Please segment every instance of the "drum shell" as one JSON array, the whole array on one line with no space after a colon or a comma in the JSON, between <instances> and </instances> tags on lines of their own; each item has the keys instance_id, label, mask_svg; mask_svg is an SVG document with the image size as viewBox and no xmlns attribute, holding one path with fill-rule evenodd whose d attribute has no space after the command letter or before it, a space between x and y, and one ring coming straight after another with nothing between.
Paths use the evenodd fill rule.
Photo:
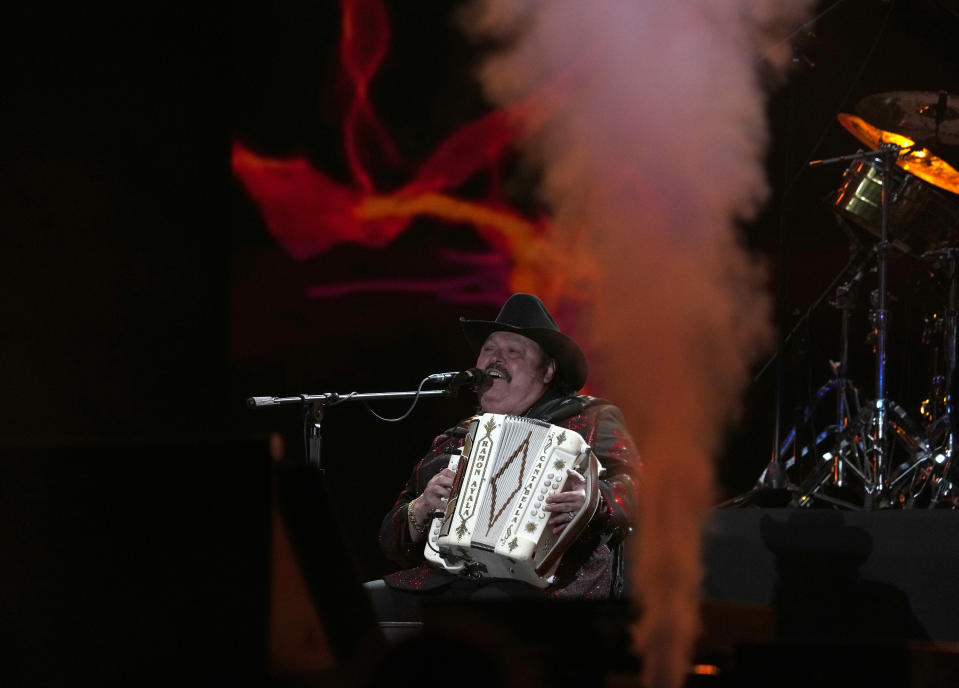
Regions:
<instances>
[{"instance_id":1,"label":"drum shell","mask_svg":"<svg viewBox=\"0 0 959 688\"><path fill-rule=\"evenodd\" d=\"M955 245L959 237L959 197L925 182L895 166L890 173L889 194L887 201L889 208L888 239L900 250L919 253ZM881 172L870 160L856 160L844 171L842 184L836 194L833 206L838 213L875 237L881 237L882 188L883 184Z\"/></svg>"}]
</instances>

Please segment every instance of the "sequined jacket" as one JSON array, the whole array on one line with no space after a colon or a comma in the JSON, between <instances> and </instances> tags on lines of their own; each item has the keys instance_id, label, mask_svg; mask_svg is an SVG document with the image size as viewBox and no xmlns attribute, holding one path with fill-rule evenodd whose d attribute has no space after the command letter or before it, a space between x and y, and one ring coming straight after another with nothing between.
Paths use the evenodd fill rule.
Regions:
<instances>
[{"instance_id":1,"label":"sequined jacket","mask_svg":"<svg viewBox=\"0 0 959 688\"><path fill-rule=\"evenodd\" d=\"M543 592L548 596L601 599L623 595L623 571L622 542L631 531L638 495L639 458L620 411L617 407L603 400L587 396L566 396L547 399L538 403L526 415L578 432L591 447L606 471L599 483L601 498L599 507L584 532L564 555L554 583ZM416 464L407 483L381 524L379 542L385 557L406 568L383 577L391 587L408 590L432 590L452 582L454 575L430 565L423 556L424 541L414 542L408 530L407 504L424 491L430 479L448 464L450 450L459 449L464 442L451 429L434 440L428 453ZM458 427L465 427L470 419L465 419Z\"/></svg>"}]
</instances>

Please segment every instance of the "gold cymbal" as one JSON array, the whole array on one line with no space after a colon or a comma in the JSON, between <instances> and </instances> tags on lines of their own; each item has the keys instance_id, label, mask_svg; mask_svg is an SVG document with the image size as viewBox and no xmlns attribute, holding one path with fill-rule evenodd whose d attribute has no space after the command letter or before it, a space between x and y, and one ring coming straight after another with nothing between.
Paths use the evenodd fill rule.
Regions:
<instances>
[{"instance_id":1,"label":"gold cymbal","mask_svg":"<svg viewBox=\"0 0 959 688\"><path fill-rule=\"evenodd\" d=\"M874 94L863 98L856 106L856 114L878 127L910 138L923 146L934 150L941 145L959 145L959 96L951 95L946 92L899 91Z\"/></svg>"},{"instance_id":2,"label":"gold cymbal","mask_svg":"<svg viewBox=\"0 0 959 688\"><path fill-rule=\"evenodd\" d=\"M839 113L838 118L841 125L860 141L872 149L878 149L881 143L894 143L903 149L895 164L907 172L933 185L959 195L959 172L943 160L927 149L919 146L912 139L897 133L880 129L870 124L858 116L846 113Z\"/></svg>"}]
</instances>

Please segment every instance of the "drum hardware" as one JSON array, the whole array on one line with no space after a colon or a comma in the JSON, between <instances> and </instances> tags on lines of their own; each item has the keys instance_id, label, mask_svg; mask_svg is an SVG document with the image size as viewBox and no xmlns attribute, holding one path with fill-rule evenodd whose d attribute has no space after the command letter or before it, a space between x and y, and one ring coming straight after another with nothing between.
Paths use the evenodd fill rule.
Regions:
<instances>
[{"instance_id":1,"label":"drum hardware","mask_svg":"<svg viewBox=\"0 0 959 688\"><path fill-rule=\"evenodd\" d=\"M926 427L920 439L920 449L912 466L903 467L897 480L903 480L902 499L905 507L926 506L932 508L943 506L956 506L957 489L956 464L954 457L955 438L951 416L951 407L954 402L950 393L955 372L957 351L957 296L959 292L959 248L949 248L926 253L923 258L932 261L933 265L945 270L949 284L946 310L944 318L933 317L923 332L924 338L933 339L941 336L945 362L944 374L934 371L929 397L922 403L921 408Z\"/></svg>"},{"instance_id":2,"label":"drum hardware","mask_svg":"<svg viewBox=\"0 0 959 688\"><path fill-rule=\"evenodd\" d=\"M877 147L875 151L810 163L815 165L851 159L855 161L846 173L836 206L841 213L880 237L876 248L878 287L873 293L870 316L875 359L875 399L855 416L852 422L837 434L832 450L823 454L821 466L801 487L798 502L801 506L825 495L817 494L825 485L842 486L847 470L862 482L864 508L912 507L925 486L930 485L930 505L942 500L946 491L954 491L955 481L940 466L952 468L952 434L950 422L936 419L924 432L897 403L887 398L885 385L888 332L887 255L891 245L910 253L918 248L949 246L959 228L959 214L953 201L922 185L922 181L959 194L959 173L914 140L937 145L959 132L959 112L948 108L948 94L938 94L935 109L925 94L883 94L862 101L859 112L869 114L884 104L888 112L881 122L894 131L885 131L858 117L841 113L839 122L864 143ZM944 328L947 371L945 383L951 380L956 361L956 251L949 247L950 293ZM919 199L936 199L936 208L925 214L917 212ZM893 106L905 114L893 126L887 123ZM933 386L933 400L943 396ZM943 254L942 249L922 254ZM842 423L849 415L839 414Z\"/></svg>"},{"instance_id":3,"label":"drum hardware","mask_svg":"<svg viewBox=\"0 0 959 688\"><path fill-rule=\"evenodd\" d=\"M890 242L889 221L892 202L888 181L904 150L907 154L915 150L912 141L905 146L881 140L879 149L811 162L810 167L847 161L871 159L874 163L880 183L880 240L873 249L876 262L877 286L869 315L874 339L875 374L875 399L862 409L852 424L843 431L851 451L847 454L840 454L842 465L852 471L862 482L864 508L885 508L893 506L889 484L892 454L895 441L904 435L903 426L895 421L890 411L902 416L901 408L886 396L887 349L889 321L887 279L887 264ZM815 493L816 485L805 491L799 498L810 497Z\"/></svg>"},{"instance_id":4,"label":"drum hardware","mask_svg":"<svg viewBox=\"0 0 959 688\"><path fill-rule=\"evenodd\" d=\"M959 232L959 202L949 194L897 168L892 168L889 186L891 245L901 252L918 256L926 251L954 243ZM877 166L871 160L854 160L844 172L841 186L834 195L832 205L840 216L874 239L880 236L882 180Z\"/></svg>"},{"instance_id":5,"label":"drum hardware","mask_svg":"<svg viewBox=\"0 0 959 688\"><path fill-rule=\"evenodd\" d=\"M817 434L814 427L811 441L800 449L793 445L793 456L813 465L811 471L801 481L793 502L794 506L809 508L821 502L847 509L864 509L883 508L896 505L892 496L885 496L878 487L886 485L883 474L878 473L883 465L913 464L920 447L918 438L922 431L897 402L886 399L885 433L879 432L875 403L862 405L860 392L848 375L848 345L850 334L849 322L854 308L855 287L862 278L867 264L875 257L878 247L874 247L864 257L856 274L839 287L831 304L842 311L842 325L840 329L840 361L829 361L834 377L819 389L800 420L801 424L811 424L816 409L829 394L835 393L835 418ZM797 428L792 428L784 443L783 452L797 439ZM878 290L871 295L874 300L879 299Z\"/></svg>"},{"instance_id":6,"label":"drum hardware","mask_svg":"<svg viewBox=\"0 0 959 688\"><path fill-rule=\"evenodd\" d=\"M953 434L949 411L951 399L945 398L937 409L931 403L940 400L942 388L952 381L956 360L956 246L959 242L959 203L951 195L959 193L959 173L934 152L959 141L959 103L947 94L903 92L870 97L861 101L859 111L868 119L873 112L884 128L875 126L862 117L844 113L837 116L841 125L873 150L811 162L810 167L850 161L834 204L840 224L846 229L848 220L877 238L865 261L873 261L878 284L873 292L869 317L874 358L875 398L861 405L859 391L848 377L849 320L854 286L863 275L862 265L853 279L843 282L854 260L847 265L784 341L788 341L830 290L839 284L833 304L843 312L839 362L831 362L832 378L819 389L783 441L774 445L775 454L752 490L720 506L736 506L753 501L761 490L785 488L793 506L808 507L820 502L851 509L912 508L928 497L931 506L946 504L959 505L959 471L952 456ZM951 269L949 307L943 324L935 324L945 335L946 377L934 377L929 412L933 414L924 426L913 421L903 407L887 396L886 382L889 326L887 257L891 248L926 258L947 253ZM831 392L836 396L835 416L820 433L812 426L816 410ZM807 443L800 442L800 426L813 427ZM813 461L811 468L794 480L791 476ZM851 231L853 244L861 244ZM859 492L847 497L854 486Z\"/></svg>"},{"instance_id":7,"label":"drum hardware","mask_svg":"<svg viewBox=\"0 0 959 688\"><path fill-rule=\"evenodd\" d=\"M895 166L930 184L955 194L959 194L959 172L946 161L931 150L910 137L871 125L860 117L847 113L840 113L836 118L844 128L861 142L873 149L881 149L884 143L898 146L899 152L895 160ZM889 178L888 174L882 178Z\"/></svg>"},{"instance_id":8,"label":"drum hardware","mask_svg":"<svg viewBox=\"0 0 959 688\"><path fill-rule=\"evenodd\" d=\"M809 506L815 498L850 508L858 507L822 492L828 484L841 489L847 486L846 470L858 471L855 462L851 461L854 446L848 432L854 418L861 413L860 393L848 376L850 320L855 306L855 293L854 288L863 276L863 267L871 256L872 251L863 257L855 274L836 289L836 295L831 304L842 312L840 332L840 361L830 361L834 378L816 393L814 406L829 392L835 389L835 422L816 435L812 446L804 449L804 453L815 453L818 466L812 476L802 482L795 501L796 506ZM808 422L812 416L812 407L803 414L803 422ZM824 451L819 449L830 436L833 440Z\"/></svg>"},{"instance_id":9,"label":"drum hardware","mask_svg":"<svg viewBox=\"0 0 959 688\"><path fill-rule=\"evenodd\" d=\"M836 422L827 426L806 446L796 447L796 429L792 429L781 447L784 455L792 448L793 457L785 464L789 470L799 461L816 460L811 475L801 482L792 502L795 506L808 507L821 502L848 509L897 507L902 508L954 508L959 505L959 482L953 457L953 428L949 411L951 401L948 393L955 372L957 345L957 295L959 291L959 249L947 248L926 253L921 256L949 277L948 301L944 317L935 314L926 320L923 337L925 343L941 337L946 367L944 374L934 370L930 394L921 407L923 424L915 423L898 403L887 399L885 440L880 435L874 407L860 408L858 391L846 374L849 334L849 316L854 305L852 288L862 275L862 270L838 288L832 304L843 312L840 340L841 361L830 361L834 377L815 394L812 404L805 409L801 422L810 423L815 408L829 393L836 392ZM862 488L861 502L838 498L853 482ZM884 460L890 474L885 497L875 487L883 484L881 475L876 472ZM875 326L875 310L880 307L878 290L873 290L871 296ZM880 342L876 326L871 335L875 347ZM877 244L866 258L868 263L878 249Z\"/></svg>"},{"instance_id":10,"label":"drum hardware","mask_svg":"<svg viewBox=\"0 0 959 688\"><path fill-rule=\"evenodd\" d=\"M875 94L864 98L856 106L856 111L862 118L880 128L897 133L919 142L924 146L935 145L959 145L959 96L951 95L944 91L932 92L904 91Z\"/></svg>"},{"instance_id":11,"label":"drum hardware","mask_svg":"<svg viewBox=\"0 0 959 688\"><path fill-rule=\"evenodd\" d=\"M781 349L785 350L812 315L835 292L835 298L828 303L843 311L843 323L840 340L840 362L830 362L833 376L816 391L811 402L805 406L795 424L782 440L777 436L773 456L759 477L755 486L746 492L720 504L720 508L741 506L750 503L760 502L768 506L796 505L800 502L802 478L793 480L791 475L813 455L821 456L829 451L819 451L827 440L849 424L850 416L858 413L861 404L859 391L847 376L848 364L849 321L854 305L855 287L862 279L876 248L869 249L862 244L838 215L837 220L849 236L853 256L812 303L784 338ZM801 429L809 427L814 423L814 416L825 398L836 391L836 414L821 432L811 431L812 442L805 443L800 439ZM834 480L843 486L844 464L837 463ZM759 370L754 379L758 379L781 354L777 353ZM842 506L857 507L843 502Z\"/></svg>"}]
</instances>

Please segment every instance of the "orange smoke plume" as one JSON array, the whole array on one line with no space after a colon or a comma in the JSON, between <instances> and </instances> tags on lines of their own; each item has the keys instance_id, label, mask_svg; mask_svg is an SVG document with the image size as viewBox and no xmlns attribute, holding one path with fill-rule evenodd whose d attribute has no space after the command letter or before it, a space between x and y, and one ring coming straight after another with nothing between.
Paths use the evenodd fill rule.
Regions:
<instances>
[{"instance_id":1,"label":"orange smoke plume","mask_svg":"<svg viewBox=\"0 0 959 688\"><path fill-rule=\"evenodd\" d=\"M771 302L764 288L764 274L739 244L735 223L753 216L767 195L762 161L767 140L763 98L758 80L759 59L782 68L785 54L769 37L775 29L800 19L809 0L786 2L751 0L669 2L549 0L490 0L472 5L463 22L473 34L498 40L501 47L480 69L489 96L499 104L513 103L558 69L577 74L563 109L522 141L528 156L543 168L542 196L550 204L559 242L584 227L583 256L598 266L595 278L578 297L589 299L581 329L592 352L593 384L622 407L644 459L638 537L632 540L631 575L642 617L633 637L644 662L644 680L649 686L678 687L685 682L699 630L700 544L703 521L714 502L713 461L727 427L736 417L750 366L772 341Z\"/></svg>"}]
</instances>

